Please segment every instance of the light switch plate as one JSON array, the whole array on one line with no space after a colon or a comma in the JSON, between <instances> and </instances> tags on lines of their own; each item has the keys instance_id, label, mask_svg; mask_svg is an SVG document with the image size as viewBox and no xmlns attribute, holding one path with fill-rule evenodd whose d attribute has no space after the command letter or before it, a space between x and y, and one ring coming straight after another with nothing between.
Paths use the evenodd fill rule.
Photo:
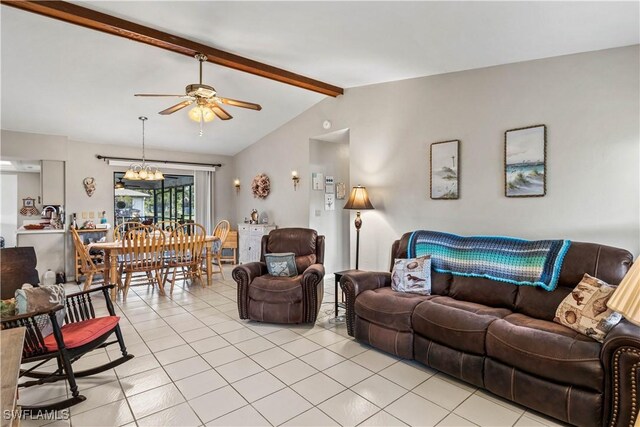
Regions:
<instances>
[{"instance_id":1,"label":"light switch plate","mask_svg":"<svg viewBox=\"0 0 640 427\"><path fill-rule=\"evenodd\" d=\"M321 215L321 210L316 209L315 211L315 215L316 217L320 217Z\"/></svg>"}]
</instances>

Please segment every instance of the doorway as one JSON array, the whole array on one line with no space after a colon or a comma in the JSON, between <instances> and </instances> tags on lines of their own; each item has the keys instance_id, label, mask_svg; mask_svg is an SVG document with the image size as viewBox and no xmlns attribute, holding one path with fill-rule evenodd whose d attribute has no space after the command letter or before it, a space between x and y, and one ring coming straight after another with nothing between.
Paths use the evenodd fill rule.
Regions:
<instances>
[{"instance_id":1,"label":"doorway","mask_svg":"<svg viewBox=\"0 0 640 427\"><path fill-rule=\"evenodd\" d=\"M309 161L312 178L309 201L309 228L317 230L318 234L325 236L325 271L328 276L338 271L349 269L350 264L350 212L343 209L350 190L350 168L349 129L344 129L310 139Z\"/></svg>"}]
</instances>

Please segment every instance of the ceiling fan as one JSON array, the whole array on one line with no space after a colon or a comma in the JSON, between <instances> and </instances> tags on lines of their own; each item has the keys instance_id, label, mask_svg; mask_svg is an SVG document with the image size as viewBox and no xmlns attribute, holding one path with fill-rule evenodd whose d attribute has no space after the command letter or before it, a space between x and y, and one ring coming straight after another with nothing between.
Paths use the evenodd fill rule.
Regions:
<instances>
[{"instance_id":1,"label":"ceiling fan","mask_svg":"<svg viewBox=\"0 0 640 427\"><path fill-rule=\"evenodd\" d=\"M189 117L194 121L199 122L201 126L200 134L202 137L202 126L203 122L211 122L216 116L222 120L228 120L232 118L230 114L222 108L221 104L250 109L258 111L263 108L258 104L252 103L218 96L216 90L211 86L202 83L202 70L203 62L207 61L207 56L199 53L194 56L199 62L199 83L187 85L185 89L185 95L159 94L135 94L135 96L150 97L179 97L185 100L158 113L164 115L172 114L195 103L195 105L189 112Z\"/></svg>"}]
</instances>

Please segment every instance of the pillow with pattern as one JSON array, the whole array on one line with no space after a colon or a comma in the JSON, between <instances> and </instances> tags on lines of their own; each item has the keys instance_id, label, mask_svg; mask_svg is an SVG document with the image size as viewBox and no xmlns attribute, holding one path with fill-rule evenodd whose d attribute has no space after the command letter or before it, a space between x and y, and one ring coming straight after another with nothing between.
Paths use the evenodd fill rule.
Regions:
<instances>
[{"instance_id":1,"label":"pillow with pattern","mask_svg":"<svg viewBox=\"0 0 640 427\"><path fill-rule=\"evenodd\" d=\"M15 290L16 310L16 315L18 315L50 309L58 305L65 305L65 294L64 285L44 285L37 287L28 284L24 284L21 289ZM43 338L53 333L53 327L50 319L48 315L41 315L36 317L36 322L40 330ZM65 310L64 308L56 312L56 319L59 326L62 327L65 316Z\"/></svg>"},{"instance_id":2,"label":"pillow with pattern","mask_svg":"<svg viewBox=\"0 0 640 427\"><path fill-rule=\"evenodd\" d=\"M293 277L297 275L297 270L295 260L295 253L271 253L269 254L265 254L265 260L268 272L271 276L284 277Z\"/></svg>"},{"instance_id":3,"label":"pillow with pattern","mask_svg":"<svg viewBox=\"0 0 640 427\"><path fill-rule=\"evenodd\" d=\"M13 299L1 300L0 303L0 317L10 317L15 315L16 304L15 299L16 298L11 298Z\"/></svg>"},{"instance_id":4,"label":"pillow with pattern","mask_svg":"<svg viewBox=\"0 0 640 427\"><path fill-rule=\"evenodd\" d=\"M427 295L431 294L431 257L428 255L423 257L408 259L395 259L392 274L392 282L391 286L394 291Z\"/></svg>"},{"instance_id":5,"label":"pillow with pattern","mask_svg":"<svg viewBox=\"0 0 640 427\"><path fill-rule=\"evenodd\" d=\"M571 293L561 302L556 311L554 321L601 342L609 331L621 320L621 315L608 308L607 303L616 288L585 273L581 281Z\"/></svg>"}]
</instances>

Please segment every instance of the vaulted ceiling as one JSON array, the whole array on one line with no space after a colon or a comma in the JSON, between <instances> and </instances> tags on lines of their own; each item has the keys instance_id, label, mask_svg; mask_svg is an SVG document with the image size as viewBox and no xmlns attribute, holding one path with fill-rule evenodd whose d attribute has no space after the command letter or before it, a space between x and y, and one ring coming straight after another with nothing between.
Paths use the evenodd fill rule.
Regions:
<instances>
[{"instance_id":1,"label":"vaulted ceiling","mask_svg":"<svg viewBox=\"0 0 640 427\"><path fill-rule=\"evenodd\" d=\"M102 2L76 2L83 6L155 28L342 87L351 87L640 43L639 2L235 2L144 1ZM261 103L263 110L258 112L228 107L234 119L224 122L217 120L206 125L204 137L198 137L198 124L188 119L186 110L164 117L156 113L176 102L170 98L134 98L136 92L182 93L187 84L198 82L197 61L174 53L11 8L1 6L2 129L70 136L74 140L125 145L141 143L138 116L147 115L147 145L172 150L233 155L320 101L325 96L209 63L204 66L204 82L215 87L221 96Z\"/></svg>"}]
</instances>

